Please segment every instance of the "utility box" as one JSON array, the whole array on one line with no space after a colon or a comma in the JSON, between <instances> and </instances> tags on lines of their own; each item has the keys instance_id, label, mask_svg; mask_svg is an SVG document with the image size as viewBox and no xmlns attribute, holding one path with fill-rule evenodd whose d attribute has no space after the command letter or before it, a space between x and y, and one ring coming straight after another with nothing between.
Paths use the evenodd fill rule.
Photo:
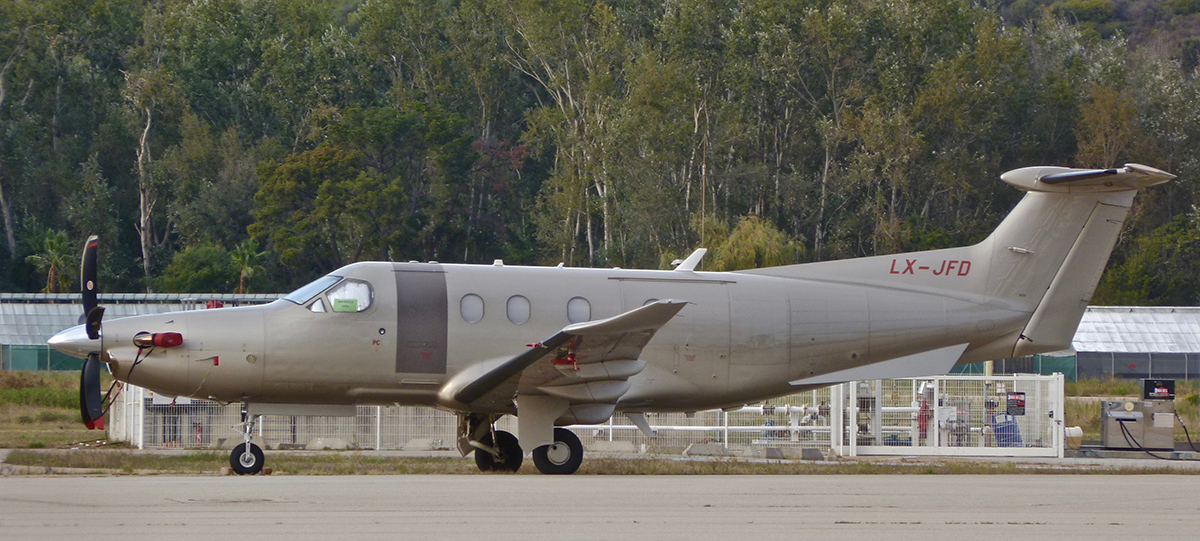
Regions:
<instances>
[{"instance_id":1,"label":"utility box","mask_svg":"<svg viewBox=\"0 0 1200 541\"><path fill-rule=\"evenodd\" d=\"M1109 449L1158 450L1173 450L1175 425L1174 380L1164 380L1146 379L1143 383L1143 395L1141 400L1125 400L1107 401L1103 403L1101 434L1102 446Z\"/></svg>"}]
</instances>

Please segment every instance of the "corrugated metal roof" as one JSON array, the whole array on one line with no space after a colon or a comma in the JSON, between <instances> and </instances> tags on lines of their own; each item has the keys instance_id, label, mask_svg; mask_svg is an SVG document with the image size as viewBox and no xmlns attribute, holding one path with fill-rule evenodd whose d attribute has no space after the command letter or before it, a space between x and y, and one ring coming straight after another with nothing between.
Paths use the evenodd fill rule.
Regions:
<instances>
[{"instance_id":1,"label":"corrugated metal roof","mask_svg":"<svg viewBox=\"0 0 1200 541\"><path fill-rule=\"evenodd\" d=\"M281 293L259 294L208 294L186 293L104 293L97 295L100 303L123 303L198 302L202 303L213 299L228 303L232 302L245 303L265 303L284 297ZM0 302L78 303L82 301L79 293L70 293L48 294L42 293L0 293Z\"/></svg>"},{"instance_id":2,"label":"corrugated metal roof","mask_svg":"<svg viewBox=\"0 0 1200 541\"><path fill-rule=\"evenodd\" d=\"M1084 314L1073 340L1073 346L1076 351L1127 353L1200 353L1200 307L1089 307Z\"/></svg>"},{"instance_id":3,"label":"corrugated metal roof","mask_svg":"<svg viewBox=\"0 0 1200 541\"><path fill-rule=\"evenodd\" d=\"M56 333L76 325L83 310L79 294L36 294L2 293L0 297L0 345L45 345L47 340ZM261 304L280 298L280 294L233 295L163 294L108 294L99 296L100 304L106 308L105 317L110 318L188 310L204 307L205 302L214 298L228 304Z\"/></svg>"}]
</instances>

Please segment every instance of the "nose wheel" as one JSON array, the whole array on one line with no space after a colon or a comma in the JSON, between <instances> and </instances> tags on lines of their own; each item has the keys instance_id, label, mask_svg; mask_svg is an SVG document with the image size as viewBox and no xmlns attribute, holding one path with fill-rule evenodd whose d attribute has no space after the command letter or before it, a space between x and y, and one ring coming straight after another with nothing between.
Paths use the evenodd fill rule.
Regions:
<instances>
[{"instance_id":1,"label":"nose wheel","mask_svg":"<svg viewBox=\"0 0 1200 541\"><path fill-rule=\"evenodd\" d=\"M263 451L259 446L251 442L254 424L258 417L250 414L248 410L248 405L244 404L242 408L242 414L243 436L244 442L234 447L230 455L230 465L233 471L239 475L251 475L260 473L263 469L265 458Z\"/></svg>"},{"instance_id":2,"label":"nose wheel","mask_svg":"<svg viewBox=\"0 0 1200 541\"><path fill-rule=\"evenodd\" d=\"M231 453L230 458L230 465L234 472L240 475L256 474L262 471L265 459L264 454L260 447L253 443L243 443L236 446Z\"/></svg>"}]
</instances>

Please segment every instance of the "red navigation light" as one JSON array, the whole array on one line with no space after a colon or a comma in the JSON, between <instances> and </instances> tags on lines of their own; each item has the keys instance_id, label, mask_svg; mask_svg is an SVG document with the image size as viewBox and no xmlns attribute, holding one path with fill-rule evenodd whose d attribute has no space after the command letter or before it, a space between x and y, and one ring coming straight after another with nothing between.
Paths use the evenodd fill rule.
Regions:
<instances>
[{"instance_id":1,"label":"red navigation light","mask_svg":"<svg viewBox=\"0 0 1200 541\"><path fill-rule=\"evenodd\" d=\"M175 332L168 332L164 333L155 333L153 336L153 344L158 347L169 348L181 345L183 341L182 334Z\"/></svg>"}]
</instances>

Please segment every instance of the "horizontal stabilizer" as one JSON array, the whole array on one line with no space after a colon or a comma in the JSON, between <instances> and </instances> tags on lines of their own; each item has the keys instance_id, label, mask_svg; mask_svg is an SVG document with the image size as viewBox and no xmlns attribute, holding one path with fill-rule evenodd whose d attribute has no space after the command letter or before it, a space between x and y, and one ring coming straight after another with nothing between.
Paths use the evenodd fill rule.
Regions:
<instances>
[{"instance_id":1,"label":"horizontal stabilizer","mask_svg":"<svg viewBox=\"0 0 1200 541\"><path fill-rule=\"evenodd\" d=\"M917 377L939 375L944 375L953 367L969 344L964 343L918 353L880 362L789 382L792 386L826 385L851 381Z\"/></svg>"},{"instance_id":2,"label":"horizontal stabilizer","mask_svg":"<svg viewBox=\"0 0 1200 541\"><path fill-rule=\"evenodd\" d=\"M1025 191L1071 193L1134 190L1162 183L1174 179L1174 175L1158 169L1138 164L1127 164L1123 167L1107 169L1079 169L1043 166L1029 167L1009 171L1000 176L1002 180Z\"/></svg>"}]
</instances>

